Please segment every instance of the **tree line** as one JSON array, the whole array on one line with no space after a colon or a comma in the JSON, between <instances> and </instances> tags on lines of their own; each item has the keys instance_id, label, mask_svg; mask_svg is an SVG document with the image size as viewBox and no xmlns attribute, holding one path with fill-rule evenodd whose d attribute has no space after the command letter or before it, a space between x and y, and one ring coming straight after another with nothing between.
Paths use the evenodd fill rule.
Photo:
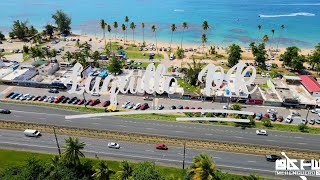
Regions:
<instances>
[{"instance_id":1,"label":"tree line","mask_svg":"<svg viewBox=\"0 0 320 180\"><path fill-rule=\"evenodd\" d=\"M181 174L177 174L169 176L160 172L154 162L147 161L138 163L135 165L126 161L122 161L119 166L118 171L111 169L106 161L100 160L96 163L89 159L85 159L85 156L82 151L85 147L85 142L79 142L78 138L68 137L70 138L65 139L64 150L60 156L55 156L48 162L32 157L28 159L23 167L9 167L0 173L0 179L5 180L19 179L30 180L43 179L50 180L54 180L58 179L63 180L108 180L112 179L127 180L174 180L178 179L183 180L221 180L226 179L255 180L259 179L259 177L255 175L245 176L234 176L230 174L222 172L216 168L216 164L211 157L203 153L194 157L191 166L184 171L181 171Z\"/></svg>"}]
</instances>

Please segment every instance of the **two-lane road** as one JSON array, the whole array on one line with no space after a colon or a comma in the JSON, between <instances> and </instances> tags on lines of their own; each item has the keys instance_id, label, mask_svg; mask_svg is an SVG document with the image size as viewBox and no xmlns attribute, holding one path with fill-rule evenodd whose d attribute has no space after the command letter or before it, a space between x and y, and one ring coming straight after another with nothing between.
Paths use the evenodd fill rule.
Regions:
<instances>
[{"instance_id":1,"label":"two-lane road","mask_svg":"<svg viewBox=\"0 0 320 180\"><path fill-rule=\"evenodd\" d=\"M245 143L269 146L276 146L290 148L306 149L320 152L320 136L316 135L297 133L293 133L273 131L269 131L269 136L257 136L255 132L256 129L243 129L234 127L218 126L177 122L157 121L126 118L114 117L105 117L85 119L78 119L66 120L64 116L69 115L81 114L78 112L70 111L45 107L22 105L0 103L0 108L7 108L12 110L12 114L8 115L1 115L0 119L19 121L66 126L72 127L89 128L118 131L129 132L152 134L179 137L224 141L228 142Z\"/></svg>"}]
</instances>

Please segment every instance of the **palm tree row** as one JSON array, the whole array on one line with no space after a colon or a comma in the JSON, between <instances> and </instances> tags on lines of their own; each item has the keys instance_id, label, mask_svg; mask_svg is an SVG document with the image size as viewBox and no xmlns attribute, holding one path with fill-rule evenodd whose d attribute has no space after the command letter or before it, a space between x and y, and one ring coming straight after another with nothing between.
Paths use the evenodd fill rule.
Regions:
<instances>
[{"instance_id":1,"label":"palm tree row","mask_svg":"<svg viewBox=\"0 0 320 180\"><path fill-rule=\"evenodd\" d=\"M282 33L285 28L285 26L283 25L280 26L281 30L280 37L279 36L278 38L276 49L277 51L278 49L278 47L280 42L280 38L281 36L282 38ZM269 41L269 37L268 35L264 35L261 39L263 43L267 43ZM262 28L262 25L258 25L257 27L259 32L258 35L257 42L259 42L260 32ZM271 29L270 31L272 34L272 38L270 39L274 39L275 29ZM270 49L272 49L272 46L270 41Z\"/></svg>"}]
</instances>

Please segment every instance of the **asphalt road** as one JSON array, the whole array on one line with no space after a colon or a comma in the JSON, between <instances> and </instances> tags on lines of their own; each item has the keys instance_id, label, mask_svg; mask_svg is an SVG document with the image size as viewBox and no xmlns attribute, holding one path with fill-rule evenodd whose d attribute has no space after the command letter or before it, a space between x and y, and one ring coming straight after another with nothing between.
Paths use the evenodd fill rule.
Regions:
<instances>
[{"instance_id":1,"label":"asphalt road","mask_svg":"<svg viewBox=\"0 0 320 180\"><path fill-rule=\"evenodd\" d=\"M56 109L45 107L1 103L0 108L7 108L12 110L11 115L1 115L0 119L38 123L46 124L67 126L72 127L89 128L128 132L143 133L157 135L162 135L174 137L181 137L201 139L225 141L230 142L254 144L268 146L268 147L275 146L289 148L303 149L317 151L320 153L320 135L316 135L297 133L293 133L274 131L268 131L269 135L267 136L257 136L255 132L257 129L244 129L233 127L208 125L204 124L196 124L177 122L156 121L127 118L113 117L105 117L85 119L78 119L66 120L64 116L79 114L78 112Z\"/></svg>"},{"instance_id":2,"label":"asphalt road","mask_svg":"<svg viewBox=\"0 0 320 180\"><path fill-rule=\"evenodd\" d=\"M111 140L107 140L84 138L81 137L79 141L87 143L83 151L87 157L93 157L98 156L98 158L103 158L120 160L124 159L134 161L154 161L158 164L180 167L182 167L183 151L183 147L175 147L171 146L167 151L157 150L153 144L132 143L126 142L118 142L122 148L118 149L112 149L107 147L107 142L116 142ZM192 162L192 158L196 155L198 155L203 152L213 157L218 167L225 171L244 174L258 174L261 176L266 176L276 178L299 179L295 177L283 177L275 176L274 171L274 163L266 161L264 156L259 156L243 154L214 151L209 151L198 149L190 149L186 145L186 165L189 166ZM58 154L56 143L53 134L44 134L38 138L25 137L22 132L18 131L4 130L0 130L0 148L6 148L31 151ZM67 136L58 135L58 140L61 146L64 144L64 140Z\"/></svg>"}]
</instances>

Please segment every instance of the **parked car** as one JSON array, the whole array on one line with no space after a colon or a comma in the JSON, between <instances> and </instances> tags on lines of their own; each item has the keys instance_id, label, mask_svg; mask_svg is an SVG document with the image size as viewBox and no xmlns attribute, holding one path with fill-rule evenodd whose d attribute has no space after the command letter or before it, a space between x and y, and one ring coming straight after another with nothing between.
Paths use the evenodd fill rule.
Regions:
<instances>
[{"instance_id":1,"label":"parked car","mask_svg":"<svg viewBox=\"0 0 320 180\"><path fill-rule=\"evenodd\" d=\"M296 112L291 112L291 114L289 115L294 116L300 116L300 113Z\"/></svg>"},{"instance_id":2,"label":"parked car","mask_svg":"<svg viewBox=\"0 0 320 180\"><path fill-rule=\"evenodd\" d=\"M311 112L314 113L319 113L320 112L320 108L314 108L316 109L312 109Z\"/></svg>"},{"instance_id":3,"label":"parked car","mask_svg":"<svg viewBox=\"0 0 320 180\"><path fill-rule=\"evenodd\" d=\"M172 110L176 109L176 105L175 107L174 105L169 108Z\"/></svg>"},{"instance_id":4,"label":"parked car","mask_svg":"<svg viewBox=\"0 0 320 180\"><path fill-rule=\"evenodd\" d=\"M122 104L122 108L126 108L127 105L130 104L130 101L127 101Z\"/></svg>"},{"instance_id":5,"label":"parked car","mask_svg":"<svg viewBox=\"0 0 320 180\"><path fill-rule=\"evenodd\" d=\"M26 100L30 101L30 100L34 98L36 96L30 95L29 94L29 98L28 96Z\"/></svg>"},{"instance_id":6,"label":"parked car","mask_svg":"<svg viewBox=\"0 0 320 180\"><path fill-rule=\"evenodd\" d=\"M267 113L262 116L268 118L271 116Z\"/></svg>"},{"instance_id":7,"label":"parked car","mask_svg":"<svg viewBox=\"0 0 320 180\"><path fill-rule=\"evenodd\" d=\"M281 122L282 122L284 118L282 117L284 116L278 116L276 120L276 121Z\"/></svg>"},{"instance_id":8,"label":"parked car","mask_svg":"<svg viewBox=\"0 0 320 180\"><path fill-rule=\"evenodd\" d=\"M62 101L61 99L61 103L65 103L69 101L71 99L69 97L65 97Z\"/></svg>"},{"instance_id":9,"label":"parked car","mask_svg":"<svg viewBox=\"0 0 320 180\"><path fill-rule=\"evenodd\" d=\"M132 108L136 110L139 109L140 109L141 105L141 103L136 103L138 104L134 104L136 105Z\"/></svg>"},{"instance_id":10,"label":"parked car","mask_svg":"<svg viewBox=\"0 0 320 180\"><path fill-rule=\"evenodd\" d=\"M75 100L77 99L77 97L73 97L69 100L68 101L67 103L70 104Z\"/></svg>"},{"instance_id":11,"label":"parked car","mask_svg":"<svg viewBox=\"0 0 320 180\"><path fill-rule=\"evenodd\" d=\"M310 119L309 124L314 125L315 123L315 119Z\"/></svg>"},{"instance_id":12,"label":"parked car","mask_svg":"<svg viewBox=\"0 0 320 180\"><path fill-rule=\"evenodd\" d=\"M77 105L75 104L79 104L77 103L81 100L77 98L77 99L72 102L72 104Z\"/></svg>"},{"instance_id":13,"label":"parked car","mask_svg":"<svg viewBox=\"0 0 320 180\"><path fill-rule=\"evenodd\" d=\"M266 155L266 160L269 161L274 162L279 159L283 159L279 156L275 155Z\"/></svg>"},{"instance_id":14,"label":"parked car","mask_svg":"<svg viewBox=\"0 0 320 180\"><path fill-rule=\"evenodd\" d=\"M100 103L100 100L98 99L96 99L92 101L88 104L91 106L95 106L95 105Z\"/></svg>"},{"instance_id":15,"label":"parked car","mask_svg":"<svg viewBox=\"0 0 320 180\"><path fill-rule=\"evenodd\" d=\"M126 107L126 108L131 109L136 105L133 103L129 103Z\"/></svg>"},{"instance_id":16,"label":"parked car","mask_svg":"<svg viewBox=\"0 0 320 180\"><path fill-rule=\"evenodd\" d=\"M285 121L286 123L290 123L294 120L293 119L292 115L288 115Z\"/></svg>"},{"instance_id":17,"label":"parked car","mask_svg":"<svg viewBox=\"0 0 320 180\"><path fill-rule=\"evenodd\" d=\"M271 114L270 119L271 121L275 121L277 118L276 114Z\"/></svg>"},{"instance_id":18,"label":"parked car","mask_svg":"<svg viewBox=\"0 0 320 180\"><path fill-rule=\"evenodd\" d=\"M184 109L191 109L187 106L185 106Z\"/></svg>"},{"instance_id":19,"label":"parked car","mask_svg":"<svg viewBox=\"0 0 320 180\"><path fill-rule=\"evenodd\" d=\"M119 144L114 142L110 142L109 144L108 142L108 146L109 148L120 149L120 145Z\"/></svg>"},{"instance_id":20,"label":"parked car","mask_svg":"<svg viewBox=\"0 0 320 180\"><path fill-rule=\"evenodd\" d=\"M103 107L106 107L110 105L110 101L106 101L103 103L102 104L101 106Z\"/></svg>"},{"instance_id":21,"label":"parked car","mask_svg":"<svg viewBox=\"0 0 320 180\"><path fill-rule=\"evenodd\" d=\"M47 96L46 95L42 96L40 99L39 97L39 101L45 101L43 100L47 98Z\"/></svg>"},{"instance_id":22,"label":"parked car","mask_svg":"<svg viewBox=\"0 0 320 180\"><path fill-rule=\"evenodd\" d=\"M15 98L15 97L19 95L19 93L15 93L13 94L8 98L13 99Z\"/></svg>"},{"instance_id":23,"label":"parked car","mask_svg":"<svg viewBox=\"0 0 320 180\"><path fill-rule=\"evenodd\" d=\"M59 103L66 97L64 96L58 96L57 99L54 100L54 103Z\"/></svg>"},{"instance_id":24,"label":"parked car","mask_svg":"<svg viewBox=\"0 0 320 180\"><path fill-rule=\"evenodd\" d=\"M153 98L149 96L147 96L143 98L145 99L143 100L149 101L153 101Z\"/></svg>"},{"instance_id":25,"label":"parked car","mask_svg":"<svg viewBox=\"0 0 320 180\"><path fill-rule=\"evenodd\" d=\"M267 109L267 113L273 114L277 114L277 110L275 109Z\"/></svg>"},{"instance_id":26,"label":"parked car","mask_svg":"<svg viewBox=\"0 0 320 180\"><path fill-rule=\"evenodd\" d=\"M164 144L157 144L155 145L156 149L163 150L168 150L168 147Z\"/></svg>"},{"instance_id":27,"label":"parked car","mask_svg":"<svg viewBox=\"0 0 320 180\"><path fill-rule=\"evenodd\" d=\"M24 94L20 94L14 98L17 100L20 99L23 95Z\"/></svg>"},{"instance_id":28,"label":"parked car","mask_svg":"<svg viewBox=\"0 0 320 180\"><path fill-rule=\"evenodd\" d=\"M99 98L100 94L96 92L95 92L91 94L93 95L91 96L98 96Z\"/></svg>"},{"instance_id":29,"label":"parked car","mask_svg":"<svg viewBox=\"0 0 320 180\"><path fill-rule=\"evenodd\" d=\"M51 93L58 93L60 92L56 89L49 89L48 92Z\"/></svg>"},{"instance_id":30,"label":"parked car","mask_svg":"<svg viewBox=\"0 0 320 180\"><path fill-rule=\"evenodd\" d=\"M157 110L161 110L165 108L164 107L163 105L158 105L157 108Z\"/></svg>"},{"instance_id":31,"label":"parked car","mask_svg":"<svg viewBox=\"0 0 320 180\"><path fill-rule=\"evenodd\" d=\"M11 92L9 93L4 97L8 98L14 94L14 92Z\"/></svg>"},{"instance_id":32,"label":"parked car","mask_svg":"<svg viewBox=\"0 0 320 180\"><path fill-rule=\"evenodd\" d=\"M0 114L11 114L11 111L7 109L1 109L0 112Z\"/></svg>"},{"instance_id":33,"label":"parked car","mask_svg":"<svg viewBox=\"0 0 320 180\"><path fill-rule=\"evenodd\" d=\"M149 107L148 103L145 103L141 105L140 110L144 110L149 108Z\"/></svg>"},{"instance_id":34,"label":"parked car","mask_svg":"<svg viewBox=\"0 0 320 180\"><path fill-rule=\"evenodd\" d=\"M183 107L184 106L180 105L176 108L179 109L183 109Z\"/></svg>"},{"instance_id":35,"label":"parked car","mask_svg":"<svg viewBox=\"0 0 320 180\"><path fill-rule=\"evenodd\" d=\"M35 101L36 101L40 99L41 97L42 96L37 96L32 100Z\"/></svg>"},{"instance_id":36,"label":"parked car","mask_svg":"<svg viewBox=\"0 0 320 180\"><path fill-rule=\"evenodd\" d=\"M301 124L305 124L305 125L309 122L305 119L302 119L301 122Z\"/></svg>"},{"instance_id":37,"label":"parked car","mask_svg":"<svg viewBox=\"0 0 320 180\"><path fill-rule=\"evenodd\" d=\"M318 118L317 120L316 118L316 123L319 124L320 124L320 118Z\"/></svg>"},{"instance_id":38,"label":"parked car","mask_svg":"<svg viewBox=\"0 0 320 180\"><path fill-rule=\"evenodd\" d=\"M84 99L80 100L77 104L77 105L81 105L85 103L85 100Z\"/></svg>"},{"instance_id":39,"label":"parked car","mask_svg":"<svg viewBox=\"0 0 320 180\"><path fill-rule=\"evenodd\" d=\"M92 100L90 99L88 100L86 100L84 104L85 105L89 105Z\"/></svg>"},{"instance_id":40,"label":"parked car","mask_svg":"<svg viewBox=\"0 0 320 180\"><path fill-rule=\"evenodd\" d=\"M262 118L262 113L258 113L255 118L257 120L261 120Z\"/></svg>"},{"instance_id":41,"label":"parked car","mask_svg":"<svg viewBox=\"0 0 320 180\"><path fill-rule=\"evenodd\" d=\"M263 135L267 136L268 135L266 130L256 130L256 134L259 135Z\"/></svg>"}]
</instances>

